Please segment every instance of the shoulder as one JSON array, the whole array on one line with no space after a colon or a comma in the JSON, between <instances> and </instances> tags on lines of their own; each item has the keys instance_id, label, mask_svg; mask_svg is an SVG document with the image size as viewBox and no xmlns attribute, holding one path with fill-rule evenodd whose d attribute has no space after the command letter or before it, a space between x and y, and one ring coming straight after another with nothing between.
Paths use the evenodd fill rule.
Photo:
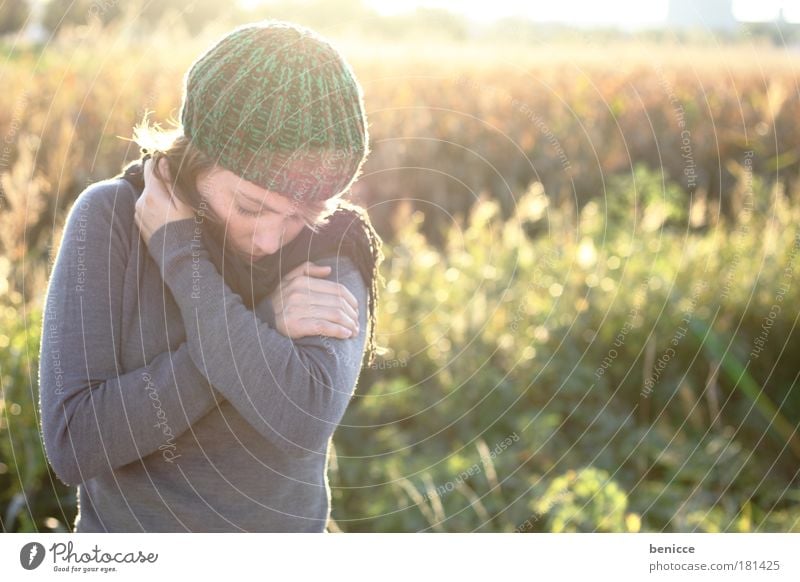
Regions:
<instances>
[{"instance_id":1,"label":"shoulder","mask_svg":"<svg viewBox=\"0 0 800 582\"><path fill-rule=\"evenodd\" d=\"M326 220L319 235L315 235L315 242L321 250L319 254L312 252L312 255L324 257L314 261L334 266L333 274L338 270L347 275L358 279L367 287L371 286L380 264L384 258L381 248L382 240L375 230L365 209L346 200L340 200L337 209Z\"/></svg>"},{"instance_id":2,"label":"shoulder","mask_svg":"<svg viewBox=\"0 0 800 582\"><path fill-rule=\"evenodd\" d=\"M127 254L127 249L135 224L135 212L136 194L128 182L120 178L112 178L90 184L80 193L70 207L65 220L64 231L59 247L65 246L86 250L80 253L108 252L110 244L117 253Z\"/></svg>"},{"instance_id":3,"label":"shoulder","mask_svg":"<svg viewBox=\"0 0 800 582\"><path fill-rule=\"evenodd\" d=\"M136 194L131 186L126 180L119 178L112 178L90 184L79 194L69 209L67 220L68 224L78 221L90 223L86 226L118 224L124 228L132 227L135 212Z\"/></svg>"},{"instance_id":4,"label":"shoulder","mask_svg":"<svg viewBox=\"0 0 800 582\"><path fill-rule=\"evenodd\" d=\"M123 212L130 212L135 209L136 195L131 184L121 178L111 178L90 184L77 196L72 208L86 208L90 206L98 210L103 210Z\"/></svg>"},{"instance_id":5,"label":"shoulder","mask_svg":"<svg viewBox=\"0 0 800 582\"><path fill-rule=\"evenodd\" d=\"M331 272L323 278L343 286L352 294L358 305L359 335L349 338L332 338L322 335L306 336L293 340L296 344L312 348L324 348L325 360L319 364L335 376L326 384L332 386L353 386L362 365L364 350L366 345L369 322L369 291L366 283L356 264L350 256L341 254L327 256L312 260L315 264L332 266Z\"/></svg>"},{"instance_id":6,"label":"shoulder","mask_svg":"<svg viewBox=\"0 0 800 582\"><path fill-rule=\"evenodd\" d=\"M314 264L331 266L331 272L326 278L344 284L346 280L352 280L364 287L366 287L360 272L357 266L351 257L347 255L342 254L338 255L331 255L313 260Z\"/></svg>"}]
</instances>

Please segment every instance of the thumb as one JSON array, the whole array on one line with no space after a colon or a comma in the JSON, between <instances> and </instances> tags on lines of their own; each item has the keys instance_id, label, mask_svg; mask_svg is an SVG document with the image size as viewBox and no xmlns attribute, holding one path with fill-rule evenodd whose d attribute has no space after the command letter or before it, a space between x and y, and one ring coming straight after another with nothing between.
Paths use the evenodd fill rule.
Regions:
<instances>
[{"instance_id":1,"label":"thumb","mask_svg":"<svg viewBox=\"0 0 800 582\"><path fill-rule=\"evenodd\" d=\"M306 261L291 271L284 277L286 280L290 280L299 276L305 275L312 276L322 276L326 274L330 271L330 267L326 265L318 265L310 261Z\"/></svg>"}]
</instances>

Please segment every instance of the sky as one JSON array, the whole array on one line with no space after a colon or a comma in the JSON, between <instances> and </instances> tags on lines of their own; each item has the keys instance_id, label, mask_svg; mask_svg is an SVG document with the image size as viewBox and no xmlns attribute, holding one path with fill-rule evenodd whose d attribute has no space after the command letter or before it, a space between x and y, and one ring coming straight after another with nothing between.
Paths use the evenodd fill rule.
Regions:
<instances>
[{"instance_id":1,"label":"sky","mask_svg":"<svg viewBox=\"0 0 800 582\"><path fill-rule=\"evenodd\" d=\"M579 25L618 25L624 28L662 24L667 16L669 0L493 0L489 3L485 0L363 0L366 4L382 14L395 14L414 10L418 6L442 8L459 13L478 21L493 20L508 16L521 16L535 21L558 22ZM792 22L800 22L800 0L733 0L734 17L742 21L770 21L776 19L782 7L785 17Z\"/></svg>"}]
</instances>

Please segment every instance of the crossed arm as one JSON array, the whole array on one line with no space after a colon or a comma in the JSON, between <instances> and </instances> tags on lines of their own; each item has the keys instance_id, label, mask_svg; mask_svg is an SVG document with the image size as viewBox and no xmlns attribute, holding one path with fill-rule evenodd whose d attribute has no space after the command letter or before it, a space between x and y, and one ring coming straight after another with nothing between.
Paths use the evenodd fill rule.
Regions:
<instances>
[{"instance_id":1,"label":"crossed arm","mask_svg":"<svg viewBox=\"0 0 800 582\"><path fill-rule=\"evenodd\" d=\"M365 340L367 291L363 279L346 256L317 261L333 267L328 279L344 284L359 301L360 334L347 340L314 335L292 340L281 335L262 316L270 307L264 302L251 312L227 286L203 250L199 264L203 275L200 298L193 299L184 286L194 284L186 269L192 269L191 247L186 238L189 220L169 223L155 234L150 246L183 316L187 340L174 350L157 355L139 369L122 372L119 362L124 274L133 222L135 195L121 182L104 181L84 189L70 210L46 294L39 359L40 413L46 453L58 477L67 484L76 484L159 451L170 437L177 438L226 398L248 422L288 454L322 452L345 410L357 382ZM163 414L169 417L170 435L164 432Z\"/></svg>"},{"instance_id":2,"label":"crossed arm","mask_svg":"<svg viewBox=\"0 0 800 582\"><path fill-rule=\"evenodd\" d=\"M245 307L238 295L231 291L213 263L196 232L194 218L168 222L155 232L149 242L149 247L180 309L187 334L188 350L194 363L207 379L237 410L261 434L289 454L323 453L351 398L360 372L365 341L367 288L358 270L348 257L332 257L314 261L332 267L329 279L344 285L357 299L359 306L359 333L348 340L317 335L290 340Z\"/></svg>"}]
</instances>

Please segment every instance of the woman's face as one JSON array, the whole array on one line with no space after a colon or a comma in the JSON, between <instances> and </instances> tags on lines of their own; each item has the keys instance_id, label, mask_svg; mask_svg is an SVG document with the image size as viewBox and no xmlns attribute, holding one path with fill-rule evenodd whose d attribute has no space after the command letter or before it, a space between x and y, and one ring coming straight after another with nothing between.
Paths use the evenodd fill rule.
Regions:
<instances>
[{"instance_id":1,"label":"woman's face","mask_svg":"<svg viewBox=\"0 0 800 582\"><path fill-rule=\"evenodd\" d=\"M256 261L267 255L273 254L296 237L304 227L305 223L296 203L291 199L282 195L262 188L217 165L212 171L198 177L197 182L198 190L212 212L222 219L227 245L242 255L245 260Z\"/></svg>"}]
</instances>

